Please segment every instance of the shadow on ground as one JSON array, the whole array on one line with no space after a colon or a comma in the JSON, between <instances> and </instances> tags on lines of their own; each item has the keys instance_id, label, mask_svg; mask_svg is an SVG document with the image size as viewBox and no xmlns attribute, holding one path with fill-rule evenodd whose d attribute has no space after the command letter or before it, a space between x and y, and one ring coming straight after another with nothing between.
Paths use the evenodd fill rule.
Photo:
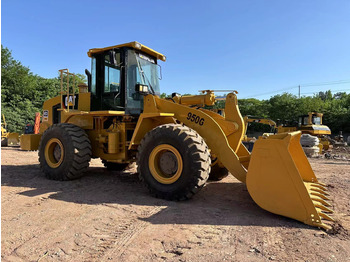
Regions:
<instances>
[{"instance_id":1,"label":"shadow on ground","mask_svg":"<svg viewBox=\"0 0 350 262\"><path fill-rule=\"evenodd\" d=\"M113 172L101 167L90 167L84 177L73 181L54 181L46 179L40 170L39 165L2 165L2 186L26 188L20 194L29 197L34 197L47 194L48 198L68 202L92 205L102 204L111 206L116 205L166 206L160 212L147 218L139 218L154 224L189 224L212 225L228 225L282 227L311 228L294 220L270 213L257 206L251 198L244 184L238 182L227 182L223 181L209 183L191 200L179 202L173 202L154 198L149 195L147 189L138 181L138 174L125 172Z\"/></svg>"}]
</instances>

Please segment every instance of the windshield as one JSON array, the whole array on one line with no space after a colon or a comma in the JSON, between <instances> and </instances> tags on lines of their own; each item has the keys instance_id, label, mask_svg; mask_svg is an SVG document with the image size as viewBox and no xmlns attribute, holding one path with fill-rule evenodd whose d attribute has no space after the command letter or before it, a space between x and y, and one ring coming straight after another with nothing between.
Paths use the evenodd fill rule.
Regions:
<instances>
[{"instance_id":1,"label":"windshield","mask_svg":"<svg viewBox=\"0 0 350 262\"><path fill-rule=\"evenodd\" d=\"M138 75L140 83L140 84L144 84L149 86L151 91L155 91L153 92L157 95L161 94L160 93L159 82L158 71L158 67L155 63L154 59L148 57L142 54L136 54L136 58L138 63L138 70L137 68L139 75Z\"/></svg>"},{"instance_id":2,"label":"windshield","mask_svg":"<svg viewBox=\"0 0 350 262\"><path fill-rule=\"evenodd\" d=\"M154 90L155 95L160 95L160 91L158 73L158 66L155 62L154 58L141 54L136 53L134 50L128 50L127 59L127 106L128 112L135 113L139 112L143 107L143 98L140 94L135 91L136 84L140 84L147 85L152 94Z\"/></svg>"},{"instance_id":3,"label":"windshield","mask_svg":"<svg viewBox=\"0 0 350 262\"><path fill-rule=\"evenodd\" d=\"M313 124L318 125L322 124L321 123L321 119L322 118L318 117L313 116L313 122L312 120Z\"/></svg>"}]
</instances>

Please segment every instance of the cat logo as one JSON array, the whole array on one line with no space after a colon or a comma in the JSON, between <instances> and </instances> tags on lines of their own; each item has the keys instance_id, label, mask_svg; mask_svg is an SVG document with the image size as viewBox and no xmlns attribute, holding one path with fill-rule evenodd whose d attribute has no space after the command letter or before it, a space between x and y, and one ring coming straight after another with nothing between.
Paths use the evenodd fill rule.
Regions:
<instances>
[{"instance_id":1,"label":"cat logo","mask_svg":"<svg viewBox=\"0 0 350 262\"><path fill-rule=\"evenodd\" d=\"M74 95L74 99L73 100L73 96L69 96L69 99L66 98L68 97L65 97L65 106L67 107L69 103L69 106L75 106L76 95Z\"/></svg>"},{"instance_id":2,"label":"cat logo","mask_svg":"<svg viewBox=\"0 0 350 262\"><path fill-rule=\"evenodd\" d=\"M63 95L63 100L62 98L63 106L64 108L68 108L69 106L69 108L78 109L78 103L79 95L69 95L68 99L67 96L68 95Z\"/></svg>"}]
</instances>

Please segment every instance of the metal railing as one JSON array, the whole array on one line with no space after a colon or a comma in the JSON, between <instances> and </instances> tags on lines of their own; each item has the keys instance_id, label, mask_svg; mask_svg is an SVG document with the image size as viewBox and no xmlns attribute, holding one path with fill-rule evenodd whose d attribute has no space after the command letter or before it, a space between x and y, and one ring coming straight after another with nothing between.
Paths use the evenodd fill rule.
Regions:
<instances>
[{"instance_id":1,"label":"metal railing","mask_svg":"<svg viewBox=\"0 0 350 262\"><path fill-rule=\"evenodd\" d=\"M71 73L70 73L68 69L61 69L60 71L59 69L61 81L60 80L61 93L60 91L61 97L61 110L66 109L69 113L69 107L72 106L74 110L75 100L75 87L76 89L75 82L76 84L75 78L76 78L75 74ZM70 76L73 76L72 92L70 94ZM65 74L67 79L66 84L66 90L64 90L64 84L63 82L64 78ZM65 102L63 98L63 95L67 94L66 101L67 99L67 107L65 107ZM73 101L71 103L70 101L70 97L72 97Z\"/></svg>"}]
</instances>

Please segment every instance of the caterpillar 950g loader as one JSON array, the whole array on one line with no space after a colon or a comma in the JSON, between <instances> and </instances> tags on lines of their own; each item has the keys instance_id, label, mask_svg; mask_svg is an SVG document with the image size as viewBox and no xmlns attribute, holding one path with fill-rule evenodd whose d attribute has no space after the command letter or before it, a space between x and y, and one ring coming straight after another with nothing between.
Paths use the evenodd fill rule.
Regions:
<instances>
[{"instance_id":1,"label":"caterpillar 950g loader","mask_svg":"<svg viewBox=\"0 0 350 262\"><path fill-rule=\"evenodd\" d=\"M265 139L257 139L252 156L242 144L242 138L245 132L245 125L239 109L235 90L226 96L225 117L209 110L203 109L205 105L213 105L216 99L212 90L205 91L202 95L186 96L173 95L171 99L160 99L160 93L157 60L166 61L165 56L137 42L102 48L90 49L87 54L92 60L91 74L88 70L88 87L80 86L79 94L69 87L69 78L67 77L67 90L62 90L61 95L48 100L43 104L43 117L40 126L40 134L25 135L22 139L25 150L39 150L39 161L42 170L48 178L58 180L69 180L81 177L88 167L91 158L100 158L107 167L122 170L130 163L136 161L140 178L154 196L171 200L182 200L190 198L204 186L210 173L226 169L241 182L246 183L250 195L259 206L271 212L292 218L313 226L330 229L323 219L332 221L325 185L318 181L299 143L300 133L296 132L273 135ZM60 70L61 74L70 74L67 69Z\"/></svg>"}]
</instances>

